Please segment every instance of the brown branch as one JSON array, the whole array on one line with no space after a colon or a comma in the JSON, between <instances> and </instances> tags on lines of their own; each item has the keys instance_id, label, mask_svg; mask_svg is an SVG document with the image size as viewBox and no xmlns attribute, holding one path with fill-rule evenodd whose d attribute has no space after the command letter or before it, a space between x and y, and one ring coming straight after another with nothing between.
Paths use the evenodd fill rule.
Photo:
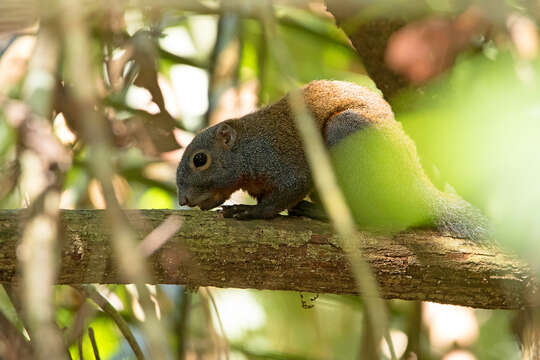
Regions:
<instances>
[{"instance_id":1,"label":"brown branch","mask_svg":"<svg viewBox=\"0 0 540 360\"><path fill-rule=\"evenodd\" d=\"M308 219L282 217L272 220L260 220L245 222L222 218L219 213L212 212L165 210L132 210L125 213L140 240L171 215L180 216L185 220L181 230L149 258L152 282L182 284L192 287L207 286L304 291L319 293L349 294L357 292L345 254L340 249L336 236L328 224ZM367 235L358 238L358 244L373 269L384 297L412 300L423 300L485 308L515 309L533 305L532 299L538 287L524 262L491 246L479 245L466 240L442 236L434 232L417 230L393 236ZM65 238L58 284L123 283L110 243L111 232L104 211L96 210L61 211L61 229ZM9 283L17 280L16 248L21 232L20 226L24 210L1 210L0 215L0 283Z\"/></svg>"}]
</instances>

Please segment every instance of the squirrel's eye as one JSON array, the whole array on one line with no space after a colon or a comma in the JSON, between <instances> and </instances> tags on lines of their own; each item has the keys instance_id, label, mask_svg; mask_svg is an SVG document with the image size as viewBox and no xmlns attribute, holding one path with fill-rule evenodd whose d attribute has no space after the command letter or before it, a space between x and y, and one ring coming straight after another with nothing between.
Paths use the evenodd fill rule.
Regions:
<instances>
[{"instance_id":1,"label":"squirrel's eye","mask_svg":"<svg viewBox=\"0 0 540 360\"><path fill-rule=\"evenodd\" d=\"M195 166L196 167L200 167L205 165L207 161L207 155L204 153L200 152L200 153L195 154L193 158L193 162Z\"/></svg>"},{"instance_id":2,"label":"squirrel's eye","mask_svg":"<svg viewBox=\"0 0 540 360\"><path fill-rule=\"evenodd\" d=\"M208 168L210 164L210 156L207 152L203 150L196 153L192 156L191 161L191 167L195 170L204 170Z\"/></svg>"}]
</instances>

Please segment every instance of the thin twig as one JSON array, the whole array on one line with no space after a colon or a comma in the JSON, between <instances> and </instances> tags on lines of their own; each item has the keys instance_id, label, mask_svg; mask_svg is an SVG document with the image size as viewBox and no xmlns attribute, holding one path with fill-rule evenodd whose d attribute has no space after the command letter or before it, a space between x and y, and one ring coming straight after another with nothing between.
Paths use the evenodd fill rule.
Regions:
<instances>
[{"instance_id":1,"label":"thin twig","mask_svg":"<svg viewBox=\"0 0 540 360\"><path fill-rule=\"evenodd\" d=\"M77 340L77 345L79 357L79 360L84 360L83 354L82 339L82 333Z\"/></svg>"},{"instance_id":2,"label":"thin twig","mask_svg":"<svg viewBox=\"0 0 540 360\"><path fill-rule=\"evenodd\" d=\"M80 338L84 332L86 319L93 317L96 310L91 304L87 302L83 302L79 307L75 315L75 318L71 327L68 331L65 331L65 342L69 348L70 346Z\"/></svg>"},{"instance_id":3,"label":"thin twig","mask_svg":"<svg viewBox=\"0 0 540 360\"><path fill-rule=\"evenodd\" d=\"M190 291L184 286L180 286L181 290L180 299L181 302L178 311L178 316L175 327L177 339L177 355L179 360L184 360L186 353L187 334L189 318L191 307L192 296Z\"/></svg>"},{"instance_id":4,"label":"thin twig","mask_svg":"<svg viewBox=\"0 0 540 360\"><path fill-rule=\"evenodd\" d=\"M227 337L220 314L219 313L214 297L212 293L208 287L205 287L206 293L209 299L219 324L221 335L221 339L224 343L225 356L227 360L229 359L229 346ZM221 345L220 343L220 347L221 349Z\"/></svg>"},{"instance_id":5,"label":"thin twig","mask_svg":"<svg viewBox=\"0 0 540 360\"><path fill-rule=\"evenodd\" d=\"M77 3L67 0L63 1L65 12L71 15L67 17L63 17L66 37L66 68L67 80L73 84L73 95L83 111L82 119L85 140L91 145L90 151L91 167L94 174L101 184L104 198L107 205L108 220L113 230L112 244L124 276L136 285L140 295L141 303L147 317L143 324L143 329L149 341L149 350L151 358L170 359L171 355L168 347L166 333L161 323L153 310L154 306L147 290L144 284L150 281L144 257L140 250L136 245L135 234L127 220L117 200L112 182L114 172L112 162L110 157L111 149L108 127L105 118L93 110L97 99L94 74L95 70L90 56L80 56L90 53L91 45L84 14Z\"/></svg>"},{"instance_id":6,"label":"thin twig","mask_svg":"<svg viewBox=\"0 0 540 360\"><path fill-rule=\"evenodd\" d=\"M108 314L118 327L120 331L132 349L137 359L141 360L145 359L143 352L136 340L127 323L114 307L108 301L108 300L99 293L94 286L72 286L76 289L91 299L107 314Z\"/></svg>"},{"instance_id":7,"label":"thin twig","mask_svg":"<svg viewBox=\"0 0 540 360\"><path fill-rule=\"evenodd\" d=\"M241 51L242 50L239 32L240 32L240 22L239 15L235 13L225 13L219 17L216 41L212 53L209 66L209 70L210 76L208 90L208 108L205 114L205 119L204 127L209 125L215 112L218 108L220 100L223 94L229 89L236 86L240 63Z\"/></svg>"},{"instance_id":8,"label":"thin twig","mask_svg":"<svg viewBox=\"0 0 540 360\"><path fill-rule=\"evenodd\" d=\"M296 126L302 140L311 169L315 185L318 190L323 204L326 209L339 237L343 249L349 258L352 270L359 289L364 298L366 308L364 312L369 318L374 342L384 336L393 355L394 351L388 331L388 316L384 303L380 297L377 283L369 265L365 260L357 244L356 238L361 235L355 231L355 223L333 171L328 153L323 143L321 134L310 114L299 91L291 91L290 96L290 105L295 117ZM271 3L267 10L260 13L270 40L268 43L272 46L276 61L282 72L286 74L285 79L292 83L291 78L289 55L277 32Z\"/></svg>"},{"instance_id":9,"label":"thin twig","mask_svg":"<svg viewBox=\"0 0 540 360\"><path fill-rule=\"evenodd\" d=\"M95 360L100 360L99 352L98 349L94 334L94 331L92 327L89 327L88 329L88 333L91 343L95 358Z\"/></svg>"},{"instance_id":10,"label":"thin twig","mask_svg":"<svg viewBox=\"0 0 540 360\"><path fill-rule=\"evenodd\" d=\"M25 146L29 148L23 154L31 154L39 159L42 166L41 173L32 173L32 176L39 176L46 180L46 185L40 194L28 194L32 199L31 212L25 223L25 229L22 235L19 255L23 276L23 308L35 353L36 359L66 359L66 354L62 339L54 320L53 287L59 268L57 260L58 252L58 219L62 173L59 169L62 159L56 155L62 153L63 148L56 138L47 135L47 118L50 114L52 94L58 63L59 46L57 36L52 27L45 22L41 25L36 45L23 88L23 95L31 110L26 116L24 123ZM52 169L48 173L45 169ZM38 146L37 141L41 141Z\"/></svg>"},{"instance_id":11,"label":"thin twig","mask_svg":"<svg viewBox=\"0 0 540 360\"><path fill-rule=\"evenodd\" d=\"M221 346L218 335L214 326L212 319L212 312L209 298L206 294L202 292L202 288L199 287L201 296L199 296L200 302L201 307L203 312L204 312L207 323L207 327L210 334L210 338L211 338L216 350L216 356L218 359L221 350Z\"/></svg>"},{"instance_id":12,"label":"thin twig","mask_svg":"<svg viewBox=\"0 0 540 360\"><path fill-rule=\"evenodd\" d=\"M407 323L407 347L404 354L404 358L408 359L410 354L415 354L418 359L424 358L423 354L420 353L420 340L422 329L422 301L413 301L410 305L409 313Z\"/></svg>"},{"instance_id":13,"label":"thin twig","mask_svg":"<svg viewBox=\"0 0 540 360\"><path fill-rule=\"evenodd\" d=\"M169 52L159 47L158 50L160 58L170 61L176 64L183 64L203 69L207 69L208 65L206 62L195 59L190 58L177 55Z\"/></svg>"},{"instance_id":14,"label":"thin twig","mask_svg":"<svg viewBox=\"0 0 540 360\"><path fill-rule=\"evenodd\" d=\"M183 217L172 215L167 218L157 227L148 235L145 238L138 246L143 255L147 257L153 254L157 250L165 244L181 227L183 222Z\"/></svg>"}]
</instances>

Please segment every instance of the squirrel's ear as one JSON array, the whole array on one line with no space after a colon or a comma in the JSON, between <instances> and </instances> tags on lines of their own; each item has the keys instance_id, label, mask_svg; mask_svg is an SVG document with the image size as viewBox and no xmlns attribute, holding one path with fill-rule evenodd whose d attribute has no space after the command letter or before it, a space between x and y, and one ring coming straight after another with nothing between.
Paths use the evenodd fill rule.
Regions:
<instances>
[{"instance_id":1,"label":"squirrel's ear","mask_svg":"<svg viewBox=\"0 0 540 360\"><path fill-rule=\"evenodd\" d=\"M221 124L220 124L217 130L217 136L225 148L230 149L232 148L235 142L237 137L237 133L235 129L229 125L225 123Z\"/></svg>"}]
</instances>

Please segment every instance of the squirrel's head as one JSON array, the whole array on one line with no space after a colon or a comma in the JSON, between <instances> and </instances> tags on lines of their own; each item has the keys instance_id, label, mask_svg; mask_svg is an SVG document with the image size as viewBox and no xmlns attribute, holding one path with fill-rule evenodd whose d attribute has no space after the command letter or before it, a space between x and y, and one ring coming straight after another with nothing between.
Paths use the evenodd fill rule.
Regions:
<instances>
[{"instance_id":1,"label":"squirrel's head","mask_svg":"<svg viewBox=\"0 0 540 360\"><path fill-rule=\"evenodd\" d=\"M236 190L235 186L239 179L238 169L234 166L234 148L237 138L237 130L228 122L223 122L204 130L196 136L186 149L177 170L178 201L180 205L198 206L203 210L208 210L218 206L228 199L232 192Z\"/></svg>"}]
</instances>

